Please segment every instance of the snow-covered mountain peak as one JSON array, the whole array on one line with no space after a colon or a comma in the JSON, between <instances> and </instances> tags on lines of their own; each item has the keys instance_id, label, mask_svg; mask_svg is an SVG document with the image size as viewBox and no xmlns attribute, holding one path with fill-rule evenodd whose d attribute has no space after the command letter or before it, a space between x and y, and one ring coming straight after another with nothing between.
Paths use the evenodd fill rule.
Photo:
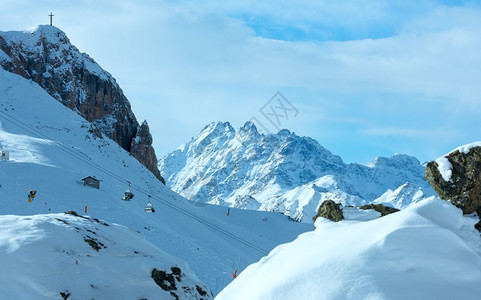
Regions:
<instances>
[{"instance_id":1,"label":"snow-covered mountain peak","mask_svg":"<svg viewBox=\"0 0 481 300\"><path fill-rule=\"evenodd\" d=\"M21 41L26 44L31 42L34 45L42 38L52 43L64 44L69 43L69 40L64 32L58 28L54 26L42 25L38 25L25 30L19 31L11 31L3 32L4 36L8 36L10 40L14 40ZM30 44L25 46L31 46ZM24 37L29 36L26 38Z\"/></svg>"},{"instance_id":2,"label":"snow-covered mountain peak","mask_svg":"<svg viewBox=\"0 0 481 300\"><path fill-rule=\"evenodd\" d=\"M401 209L408 206L412 203L416 203L422 200L425 196L422 188L409 182L405 183L394 190L389 189L381 196L374 201L374 203L380 203L384 205L396 208Z\"/></svg>"},{"instance_id":3,"label":"snow-covered mountain peak","mask_svg":"<svg viewBox=\"0 0 481 300\"><path fill-rule=\"evenodd\" d=\"M190 144L189 151L196 154L201 153L205 151L215 151L222 148L229 138L230 139L235 135L235 131L228 122L212 122L204 128L194 140Z\"/></svg>"},{"instance_id":4,"label":"snow-covered mountain peak","mask_svg":"<svg viewBox=\"0 0 481 300\"><path fill-rule=\"evenodd\" d=\"M46 66L43 76L48 77L52 75L50 72L66 72L67 70L71 72L74 66L81 66L88 70L91 74L95 74L105 80L115 83L115 79L106 71L101 68L90 56L85 53L81 53L75 46L71 44L65 32L54 26L44 25L39 25L28 30L22 31L10 31L2 33L2 35L11 50L10 56L16 56L19 54L25 55L26 54L44 58ZM14 47L17 45L22 45L19 47ZM24 72L29 72L29 70L24 70ZM37 74L31 74L32 77ZM48 52L47 56L43 55Z\"/></svg>"},{"instance_id":5,"label":"snow-covered mountain peak","mask_svg":"<svg viewBox=\"0 0 481 300\"><path fill-rule=\"evenodd\" d=\"M35 42L40 40L41 38L44 39L50 43L55 43L59 45L64 44L68 44L70 42L65 33L57 27L53 26L45 25L39 25L21 32L30 34L31 39L30 37L29 41Z\"/></svg>"},{"instance_id":6,"label":"snow-covered mountain peak","mask_svg":"<svg viewBox=\"0 0 481 300\"><path fill-rule=\"evenodd\" d=\"M279 211L297 219L309 222L321 201L328 199L336 199L346 205L362 204L373 201L384 194L388 189L394 190L409 181L424 191L427 196L434 193L423 178L424 168L416 158L401 154L396 154L389 158L378 157L367 166L358 164L345 164L339 156L333 154L312 138L299 136L285 129L275 134L260 134L252 122L248 122L235 132L229 123L215 122L205 127L198 136L181 148L167 155L158 162L162 174L167 180L167 185L188 199L199 202L207 202L238 207L239 199L249 199L250 208L257 206L261 210ZM403 205L407 202L399 200Z\"/></svg>"},{"instance_id":7,"label":"snow-covered mountain peak","mask_svg":"<svg viewBox=\"0 0 481 300\"><path fill-rule=\"evenodd\" d=\"M256 126L253 122L249 121L248 121L238 130L241 132L258 133L257 127Z\"/></svg>"},{"instance_id":8,"label":"snow-covered mountain peak","mask_svg":"<svg viewBox=\"0 0 481 300\"><path fill-rule=\"evenodd\" d=\"M377 157L367 164L367 166L372 168L377 167L387 166L388 167L400 166L404 167L409 166L416 166L416 167L420 166L420 163L418 159L412 156L411 156L404 154L396 153L390 157Z\"/></svg>"},{"instance_id":9,"label":"snow-covered mountain peak","mask_svg":"<svg viewBox=\"0 0 481 300\"><path fill-rule=\"evenodd\" d=\"M42 25L27 31L16 31L0 32L0 66L5 70L36 82L54 98L92 123L104 134L112 139L148 168L159 180L163 181L156 166L157 160L152 144L152 139L146 123L140 125L132 111L128 100L111 74L101 68L88 54L80 52L69 40L64 32L53 26Z\"/></svg>"},{"instance_id":10,"label":"snow-covered mountain peak","mask_svg":"<svg viewBox=\"0 0 481 300\"><path fill-rule=\"evenodd\" d=\"M263 135L259 133L257 128L255 124L253 122L249 121L248 121L241 127L236 132L236 134L237 140L241 142L246 141L253 140L257 140L263 137Z\"/></svg>"},{"instance_id":11,"label":"snow-covered mountain peak","mask_svg":"<svg viewBox=\"0 0 481 300\"><path fill-rule=\"evenodd\" d=\"M276 134L280 136L284 136L286 137L292 135L290 134L294 134L295 133L290 133L292 132L287 129L283 129L281 130Z\"/></svg>"},{"instance_id":12,"label":"snow-covered mountain peak","mask_svg":"<svg viewBox=\"0 0 481 300\"><path fill-rule=\"evenodd\" d=\"M204 127L199 134L196 139L202 139L202 137L209 135L214 135L218 136L228 132L235 132L235 130L234 130L229 122L225 122L220 121L216 122L212 122Z\"/></svg>"}]
</instances>

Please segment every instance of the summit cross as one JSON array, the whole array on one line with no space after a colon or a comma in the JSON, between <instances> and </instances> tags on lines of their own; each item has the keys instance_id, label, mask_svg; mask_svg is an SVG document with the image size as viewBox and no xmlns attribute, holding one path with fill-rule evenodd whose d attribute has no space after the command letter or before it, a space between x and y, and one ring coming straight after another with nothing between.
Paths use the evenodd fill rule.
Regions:
<instances>
[{"instance_id":1,"label":"summit cross","mask_svg":"<svg viewBox=\"0 0 481 300\"><path fill-rule=\"evenodd\" d=\"M50 26L52 26L52 18L54 15L53 16L52 11L49 16L50 16Z\"/></svg>"}]
</instances>

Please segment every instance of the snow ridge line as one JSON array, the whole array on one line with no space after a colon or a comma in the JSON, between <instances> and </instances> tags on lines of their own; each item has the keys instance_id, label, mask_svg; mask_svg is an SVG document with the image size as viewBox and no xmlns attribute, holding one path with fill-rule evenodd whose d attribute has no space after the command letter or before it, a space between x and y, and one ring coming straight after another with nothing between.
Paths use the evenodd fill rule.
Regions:
<instances>
[{"instance_id":1,"label":"snow ridge line","mask_svg":"<svg viewBox=\"0 0 481 300\"><path fill-rule=\"evenodd\" d=\"M150 196L159 203L160 203L214 230L221 234L246 246L264 255L268 255L270 252L244 239L235 235L224 229L208 221L203 219L176 205L156 196L152 196L150 192L145 190L139 186L131 183L131 186L136 188L139 191L146 196ZM121 177L107 169L79 155L61 143L53 139L36 129L8 114L0 110L0 114L4 115L8 119L3 119L23 129L39 138L44 138L53 141L55 146L69 155L87 164L126 185L129 181Z\"/></svg>"}]
</instances>

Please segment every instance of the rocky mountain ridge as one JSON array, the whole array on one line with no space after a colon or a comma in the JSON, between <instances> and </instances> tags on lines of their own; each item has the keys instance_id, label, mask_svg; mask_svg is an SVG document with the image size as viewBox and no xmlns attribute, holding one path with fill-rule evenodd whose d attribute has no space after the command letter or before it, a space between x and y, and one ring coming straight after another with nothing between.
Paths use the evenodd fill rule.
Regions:
<instances>
[{"instance_id":1,"label":"rocky mountain ridge","mask_svg":"<svg viewBox=\"0 0 481 300\"><path fill-rule=\"evenodd\" d=\"M79 51L69 40L65 33L53 26L41 25L31 30L22 32L18 31L0 32L0 65L3 69L34 81L47 91L51 96L80 115L117 143L124 149L129 152L152 172L158 179L163 180L156 165L157 159L152 144L152 138L146 120L140 125L132 111L128 100L112 75L105 71L88 55Z\"/></svg>"},{"instance_id":2,"label":"rocky mountain ridge","mask_svg":"<svg viewBox=\"0 0 481 300\"><path fill-rule=\"evenodd\" d=\"M412 202L435 193L423 178L424 168L416 158L407 155L397 154L388 158L378 157L367 165L344 163L340 157L331 153L316 141L308 137L300 137L285 129L276 134L261 135L250 121L236 131L228 122L214 122L205 127L195 138L159 161L159 168L169 187L192 201L213 203L230 206L281 212L299 221L310 222L320 204L325 200L331 199L344 205L362 205L373 202L383 203L400 209Z\"/></svg>"}]
</instances>

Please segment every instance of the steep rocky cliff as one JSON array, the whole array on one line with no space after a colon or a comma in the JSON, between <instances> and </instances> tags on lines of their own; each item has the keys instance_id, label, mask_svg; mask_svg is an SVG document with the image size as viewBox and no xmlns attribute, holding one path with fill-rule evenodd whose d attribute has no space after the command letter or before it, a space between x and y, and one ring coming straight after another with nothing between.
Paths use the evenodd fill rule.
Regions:
<instances>
[{"instance_id":1,"label":"steep rocky cliff","mask_svg":"<svg viewBox=\"0 0 481 300\"><path fill-rule=\"evenodd\" d=\"M37 83L56 99L94 124L105 134L130 153L144 165L158 178L163 180L156 165L157 161L152 144L152 139L146 122L140 126L133 113L128 100L114 78L85 53L81 53L76 47L71 44L65 33L53 26L39 26L33 30L20 32L0 32L0 66L7 71L20 75Z\"/></svg>"},{"instance_id":2,"label":"steep rocky cliff","mask_svg":"<svg viewBox=\"0 0 481 300\"><path fill-rule=\"evenodd\" d=\"M436 160L429 163L426 168L425 175L426 180L430 183L441 199L448 200L456 206L462 209L464 214L470 214L475 212L481 217L481 142L466 145L458 148L446 155ZM477 228L481 229L479 222Z\"/></svg>"}]
</instances>

